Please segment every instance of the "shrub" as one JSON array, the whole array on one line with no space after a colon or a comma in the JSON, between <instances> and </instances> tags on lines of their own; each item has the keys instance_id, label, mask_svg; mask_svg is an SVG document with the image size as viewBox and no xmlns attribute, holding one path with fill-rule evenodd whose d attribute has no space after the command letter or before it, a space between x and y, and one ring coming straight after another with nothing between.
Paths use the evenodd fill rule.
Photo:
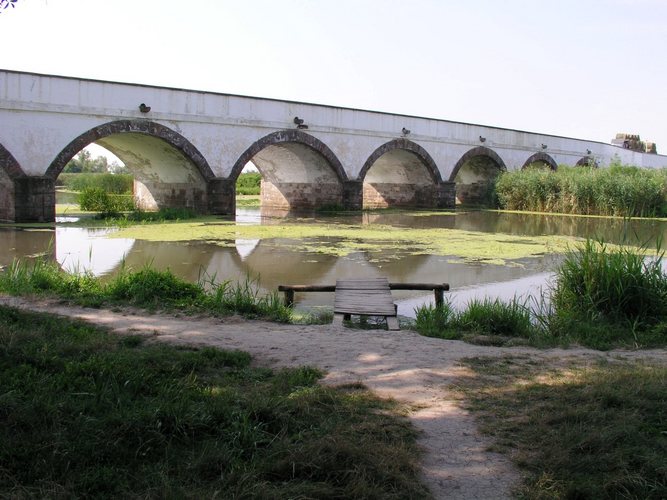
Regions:
<instances>
[{"instance_id":1,"label":"shrub","mask_svg":"<svg viewBox=\"0 0 667 500\"><path fill-rule=\"evenodd\" d=\"M254 172L249 172L243 173L238 177L236 184L236 193L242 195L259 195L261 187L261 174Z\"/></svg>"},{"instance_id":2,"label":"shrub","mask_svg":"<svg viewBox=\"0 0 667 500\"><path fill-rule=\"evenodd\" d=\"M103 216L117 215L122 212L134 210L134 200L132 195L115 195L107 193L104 189L96 187L91 188L86 188L79 194L79 203L82 210L96 212L100 212Z\"/></svg>"},{"instance_id":3,"label":"shrub","mask_svg":"<svg viewBox=\"0 0 667 500\"><path fill-rule=\"evenodd\" d=\"M81 192L89 188L99 188L110 194L132 194L134 178L132 175L122 174L100 173L80 173L72 174L62 173L57 180L58 184L68 189Z\"/></svg>"}]
</instances>

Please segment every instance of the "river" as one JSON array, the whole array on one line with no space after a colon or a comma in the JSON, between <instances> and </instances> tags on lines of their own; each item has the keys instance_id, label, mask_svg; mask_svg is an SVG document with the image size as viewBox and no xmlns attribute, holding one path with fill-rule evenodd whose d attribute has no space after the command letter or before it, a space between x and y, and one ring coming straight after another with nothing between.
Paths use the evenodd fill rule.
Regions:
<instances>
[{"instance_id":1,"label":"river","mask_svg":"<svg viewBox=\"0 0 667 500\"><path fill-rule=\"evenodd\" d=\"M547 287L554 270L562 259L562 253L547 251L527 257L490 259L465 258L442 251L422 252L394 237L424 230L453 230L470 234L485 234L491 242L501 235L519 238L552 236L568 238L574 246L579 239L592 237L615 243L626 241L653 244L667 234L667 220L625 220L605 218L523 214L488 211L460 211L455 214L434 212L387 211L342 216L286 219L303 226L314 225L324 228L316 248L286 233L284 237L256 238L241 236L223 245L211 240L161 241L119 237L118 228L91 228L78 226L75 218L60 217L53 227L0 227L0 266L8 266L13 259L45 254L56 258L62 267L71 272L89 271L98 276L113 276L123 267L137 269L149 264L159 269L167 269L187 280L211 279L235 281L258 277L262 291L276 291L279 284L334 284L337 278L384 276L392 282L450 283L449 299L457 307L474 297L509 298L528 295L539 296L541 288ZM327 237L327 228L381 228L387 231L387 243L357 251L349 249L345 252L330 251L341 245L341 239ZM432 294L423 292L393 291L401 315L414 316L414 307L432 301ZM259 208L238 209L236 221L237 226L268 226L285 223L285 219L262 215ZM333 295L325 292L296 295L296 306L303 309L333 305Z\"/></svg>"}]
</instances>

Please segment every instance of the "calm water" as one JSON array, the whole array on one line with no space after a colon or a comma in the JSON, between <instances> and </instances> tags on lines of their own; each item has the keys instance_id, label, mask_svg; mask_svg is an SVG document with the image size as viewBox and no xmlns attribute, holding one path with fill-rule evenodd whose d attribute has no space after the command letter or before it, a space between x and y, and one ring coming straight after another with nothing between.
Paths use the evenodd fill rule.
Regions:
<instances>
[{"instance_id":1,"label":"calm water","mask_svg":"<svg viewBox=\"0 0 667 500\"><path fill-rule=\"evenodd\" d=\"M384 276L394 282L410 282L449 283L452 291L450 295L455 305L464 303L471 298L487 296L505 298L536 291L548 281L560 258L556 255L510 261L503 265L472 263L451 263L451 257L434 255L404 255L395 249L372 253L360 252L341 257L301 251L283 243L276 247L271 240L236 239L234 247L221 247L210 243L190 242L167 243L125 239L110 239L105 237L115 229L89 229L57 224L53 229L26 229L0 228L0 266L7 266L14 258L44 254L54 255L62 267L70 271L89 270L98 276L112 276L123 264L137 270L149 262L158 269L170 269L179 276L194 282L202 276L214 276L219 280L244 280L247 275L260 276L263 290L276 290L279 284L334 284L337 278ZM625 237L653 243L658 236L667 236L667 221L625 221L609 219L498 213L478 211L454 215L406 213L367 214L325 219L327 223L378 224L404 228L449 228L526 236L563 235L582 237L601 237L610 242L621 242ZM431 300L431 293L394 291L402 315L413 316L415 306ZM240 224L275 224L278 219L261 217L259 209L239 209L236 221ZM311 293L295 297L299 308L333 304L333 294Z\"/></svg>"}]
</instances>

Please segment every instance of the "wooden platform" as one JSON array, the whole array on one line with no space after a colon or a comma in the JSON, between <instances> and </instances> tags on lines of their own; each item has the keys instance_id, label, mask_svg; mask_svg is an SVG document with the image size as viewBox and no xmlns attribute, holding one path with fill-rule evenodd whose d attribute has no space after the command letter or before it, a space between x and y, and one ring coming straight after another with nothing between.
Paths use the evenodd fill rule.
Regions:
<instances>
[{"instance_id":1,"label":"wooden platform","mask_svg":"<svg viewBox=\"0 0 667 500\"><path fill-rule=\"evenodd\" d=\"M389 330L399 330L396 310L387 278L368 278L366 279L353 279L337 280L335 288L334 317L333 324L341 326L344 319L349 319L351 315L380 316L386 317Z\"/></svg>"}]
</instances>

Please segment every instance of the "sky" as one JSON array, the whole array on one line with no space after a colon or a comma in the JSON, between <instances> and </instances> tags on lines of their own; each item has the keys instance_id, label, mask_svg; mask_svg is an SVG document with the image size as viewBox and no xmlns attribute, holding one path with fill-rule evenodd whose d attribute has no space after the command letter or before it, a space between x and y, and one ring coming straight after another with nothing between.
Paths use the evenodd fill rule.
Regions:
<instances>
[{"instance_id":1,"label":"sky","mask_svg":"<svg viewBox=\"0 0 667 500\"><path fill-rule=\"evenodd\" d=\"M656 142L660 153L667 153L667 0L186 0L17 0L15 7L0 11L0 39L4 41L0 63L3 69L273 98L428 117L608 142L619 132L640 134L642 139Z\"/></svg>"}]
</instances>

